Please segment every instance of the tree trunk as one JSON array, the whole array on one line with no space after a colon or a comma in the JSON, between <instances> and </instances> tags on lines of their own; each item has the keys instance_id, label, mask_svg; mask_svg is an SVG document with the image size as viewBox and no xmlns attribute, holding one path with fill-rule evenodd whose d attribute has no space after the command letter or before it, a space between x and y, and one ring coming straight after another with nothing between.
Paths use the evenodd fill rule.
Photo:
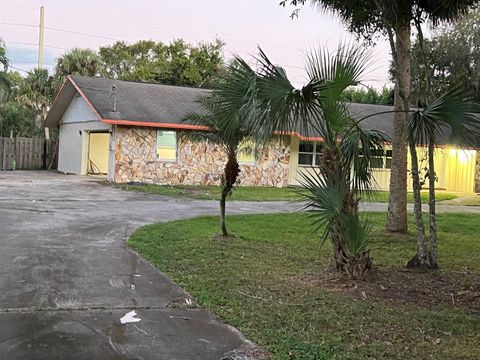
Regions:
<instances>
[{"instance_id":1,"label":"tree trunk","mask_svg":"<svg viewBox=\"0 0 480 360\"><path fill-rule=\"evenodd\" d=\"M418 159L415 142L412 139L409 143L411 158L411 172L413 184L414 208L414 212L416 227L417 253L413 259L408 262L407 267L414 268L419 268L423 269L426 268L425 241L425 232L423 220L421 197L420 189L421 189L418 165Z\"/></svg>"},{"instance_id":2,"label":"tree trunk","mask_svg":"<svg viewBox=\"0 0 480 360\"><path fill-rule=\"evenodd\" d=\"M333 225L331 231L332 244L334 249L334 257L335 267L337 271L348 275L355 280L361 280L369 269L371 268L371 259L369 255L369 251L365 251L361 252L355 256L352 255L348 249L343 237L343 233L341 229L341 225L338 221L337 224Z\"/></svg>"},{"instance_id":3,"label":"tree trunk","mask_svg":"<svg viewBox=\"0 0 480 360\"><path fill-rule=\"evenodd\" d=\"M220 208L220 224L223 236L226 237L229 235L226 226L226 200L227 196L231 194L233 187L237 180L240 170L238 162L236 158L236 147L231 148L233 149L229 149L228 158L227 162L224 169L224 173L222 177L221 185L222 189L221 191Z\"/></svg>"},{"instance_id":4,"label":"tree trunk","mask_svg":"<svg viewBox=\"0 0 480 360\"><path fill-rule=\"evenodd\" d=\"M390 193L387 218L387 230L392 232L407 233L407 149L404 137L404 125L407 119L410 102L411 82L411 76L410 72L411 64L410 52L411 48L411 29L409 23L398 28L396 32L394 60L395 68L395 78L396 82L395 86L394 103L394 132L392 140L392 162L390 184Z\"/></svg>"},{"instance_id":5,"label":"tree trunk","mask_svg":"<svg viewBox=\"0 0 480 360\"><path fill-rule=\"evenodd\" d=\"M429 261L431 269L438 269L438 243L437 236L436 213L435 184L436 180L434 158L434 153L435 149L433 143L430 143L428 147L428 154L429 168L428 172L429 184L429 219L430 241Z\"/></svg>"},{"instance_id":6,"label":"tree trunk","mask_svg":"<svg viewBox=\"0 0 480 360\"><path fill-rule=\"evenodd\" d=\"M228 194L225 188L222 188L220 204L220 223L222 234L224 237L228 237L228 232L226 226L225 220L226 208L226 198Z\"/></svg>"}]
</instances>

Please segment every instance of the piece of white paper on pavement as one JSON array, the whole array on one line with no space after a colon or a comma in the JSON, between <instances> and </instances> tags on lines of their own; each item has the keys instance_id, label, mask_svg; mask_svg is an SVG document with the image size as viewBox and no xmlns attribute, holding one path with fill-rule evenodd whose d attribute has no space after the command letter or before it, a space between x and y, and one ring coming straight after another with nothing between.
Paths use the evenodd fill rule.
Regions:
<instances>
[{"instance_id":1,"label":"piece of white paper on pavement","mask_svg":"<svg viewBox=\"0 0 480 360\"><path fill-rule=\"evenodd\" d=\"M134 310L125 314L120 320L121 324L134 323L141 321L141 319L140 318L136 318L137 314L135 311L136 310Z\"/></svg>"}]
</instances>

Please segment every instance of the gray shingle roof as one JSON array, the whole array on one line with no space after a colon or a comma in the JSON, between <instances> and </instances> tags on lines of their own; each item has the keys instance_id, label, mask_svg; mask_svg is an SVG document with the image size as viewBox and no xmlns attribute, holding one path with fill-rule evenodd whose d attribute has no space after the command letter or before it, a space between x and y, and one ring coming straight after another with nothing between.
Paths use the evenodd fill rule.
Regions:
<instances>
[{"instance_id":1,"label":"gray shingle roof","mask_svg":"<svg viewBox=\"0 0 480 360\"><path fill-rule=\"evenodd\" d=\"M210 90L177 86L173 86L150 83L123 81L92 77L76 76L71 76L72 81L82 92L103 120L121 120L128 121L132 125L136 123L145 126L141 123L154 123L156 127L161 124L179 124L183 122L186 114L202 112L198 102L199 98L208 94ZM384 112L393 111L391 106L350 103L349 107L350 111L355 118L361 118L368 115L379 114L370 117L361 122L361 127L368 129L374 129L382 132L390 139L393 134L393 113L377 114ZM67 81L47 117L46 126L56 126L59 122L75 93L74 86ZM112 93L112 86L115 86L117 95L116 100L116 110L114 113L114 97ZM439 144L448 144L448 138L439 139ZM308 137L314 137L319 135L313 134L299 134Z\"/></svg>"},{"instance_id":2,"label":"gray shingle roof","mask_svg":"<svg viewBox=\"0 0 480 360\"><path fill-rule=\"evenodd\" d=\"M201 111L197 102L198 98L208 94L209 90L194 88L139 82L133 82L81 76L72 76L73 81L78 85L103 119L124 120L141 122L180 123L187 113ZM116 112L114 112L114 97L112 93L112 86L116 87L117 96L116 107Z\"/></svg>"}]
</instances>

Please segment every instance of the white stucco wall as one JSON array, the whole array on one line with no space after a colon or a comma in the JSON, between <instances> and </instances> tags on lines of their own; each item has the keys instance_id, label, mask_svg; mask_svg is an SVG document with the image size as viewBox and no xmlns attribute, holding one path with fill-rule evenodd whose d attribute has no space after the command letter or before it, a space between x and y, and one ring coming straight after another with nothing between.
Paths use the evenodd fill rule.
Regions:
<instances>
[{"instance_id":1,"label":"white stucco wall","mask_svg":"<svg viewBox=\"0 0 480 360\"><path fill-rule=\"evenodd\" d=\"M58 166L58 170L65 173L80 174L84 175L86 172L86 168L83 164L88 146L88 131L96 131L103 130L110 131L111 126L103 123L98 120L95 114L86 103L81 96L76 96L72 101L62 118L59 129L59 143Z\"/></svg>"}]
</instances>

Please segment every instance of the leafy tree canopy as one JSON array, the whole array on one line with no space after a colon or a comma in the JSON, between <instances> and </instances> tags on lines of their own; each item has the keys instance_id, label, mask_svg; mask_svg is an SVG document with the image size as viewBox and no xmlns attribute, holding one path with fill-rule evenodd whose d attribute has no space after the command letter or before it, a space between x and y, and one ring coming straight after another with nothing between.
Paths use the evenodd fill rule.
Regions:
<instances>
[{"instance_id":1,"label":"leafy tree canopy","mask_svg":"<svg viewBox=\"0 0 480 360\"><path fill-rule=\"evenodd\" d=\"M431 83L431 91L436 95L444 93L453 88L462 87L466 93L471 93L476 101L480 103L480 26L480 11L476 10L461 18L453 25L443 27L436 31L431 38L424 40L424 51L426 62L424 60L419 40L417 39L412 48L412 81L413 87L412 102L421 106L427 102L425 96L427 89L425 73L428 69Z\"/></svg>"},{"instance_id":2,"label":"leafy tree canopy","mask_svg":"<svg viewBox=\"0 0 480 360\"><path fill-rule=\"evenodd\" d=\"M222 50L225 43L219 40L211 43L201 43L197 45L191 45L182 40L176 40L169 44L148 40L144 40L130 45L121 41L109 46L100 48L99 54L104 67L104 76L118 79L157 82L173 85L183 85L199 87L210 87L215 84L217 77L224 71L224 66Z\"/></svg>"},{"instance_id":3,"label":"leafy tree canopy","mask_svg":"<svg viewBox=\"0 0 480 360\"><path fill-rule=\"evenodd\" d=\"M54 82L57 89L62 85L68 75L94 76L98 73L102 73L103 65L99 56L96 52L90 49L73 48L69 51L57 59L57 62L54 73Z\"/></svg>"},{"instance_id":4,"label":"leafy tree canopy","mask_svg":"<svg viewBox=\"0 0 480 360\"><path fill-rule=\"evenodd\" d=\"M35 126L35 112L31 109L14 100L8 100L8 101L0 105L0 137L8 137L12 131L14 136L28 137L40 134L42 131Z\"/></svg>"},{"instance_id":5,"label":"leafy tree canopy","mask_svg":"<svg viewBox=\"0 0 480 360\"><path fill-rule=\"evenodd\" d=\"M24 102L20 100L19 94L24 90L25 84L25 79L17 72L10 72L4 72L3 76L5 80L6 90L0 100L0 137L9 137L12 131L14 136L23 136L28 137L40 134L40 130L35 127L35 109Z\"/></svg>"},{"instance_id":6,"label":"leafy tree canopy","mask_svg":"<svg viewBox=\"0 0 480 360\"><path fill-rule=\"evenodd\" d=\"M342 19L347 24L349 31L363 36L370 41L375 34L383 34L389 30L394 30L407 25L413 20L421 22L429 20L436 24L443 21L449 22L455 19L459 13L465 13L479 1L475 0L398 0L394 1L390 0L352 0L348 1L342 0L281 0L280 3L283 7L289 4L297 7L302 6L308 2L326 11L332 11Z\"/></svg>"},{"instance_id":7,"label":"leafy tree canopy","mask_svg":"<svg viewBox=\"0 0 480 360\"><path fill-rule=\"evenodd\" d=\"M393 105L394 95L393 89L385 86L381 90L377 90L373 88L354 88L354 87L346 89L342 94L342 100L348 102L361 103L372 104L389 105Z\"/></svg>"},{"instance_id":8,"label":"leafy tree canopy","mask_svg":"<svg viewBox=\"0 0 480 360\"><path fill-rule=\"evenodd\" d=\"M223 42L219 40L209 43L190 44L182 40L176 40L169 44L147 40L143 40L133 44L117 42L110 46L100 48L98 53L90 49L74 48L58 58L53 75L45 69L36 69L23 76L16 72L7 71L9 62L5 46L0 38L0 134L6 136L13 130L14 134L20 136L31 136L36 133L35 122L44 121L50 105L68 75L94 76L99 74L105 77L124 80L157 82L165 84L201 87L213 87L224 72L225 68L223 57Z\"/></svg>"}]
</instances>

